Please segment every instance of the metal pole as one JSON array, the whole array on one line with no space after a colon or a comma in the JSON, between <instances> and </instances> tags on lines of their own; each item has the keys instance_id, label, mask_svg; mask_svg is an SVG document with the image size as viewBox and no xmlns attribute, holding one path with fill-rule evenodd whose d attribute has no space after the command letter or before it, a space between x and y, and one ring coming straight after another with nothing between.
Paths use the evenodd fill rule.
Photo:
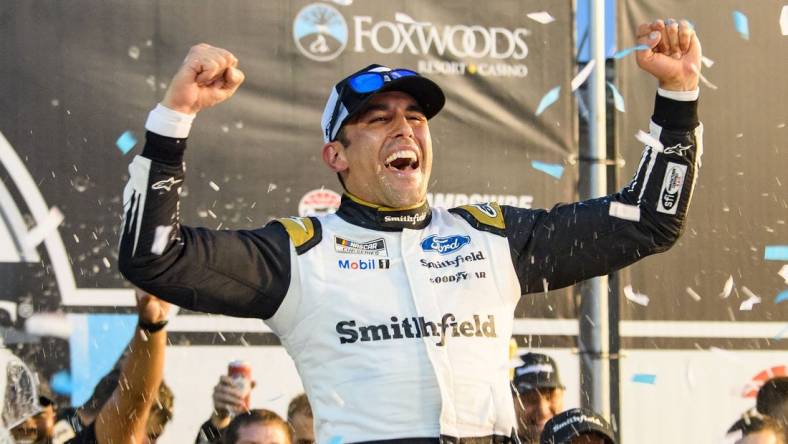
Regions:
<instances>
[{"instance_id":1,"label":"metal pole","mask_svg":"<svg viewBox=\"0 0 788 444\"><path fill-rule=\"evenodd\" d=\"M581 386L586 395L582 401L585 406L610 419L610 376L609 345L608 276L601 276L588 281L581 286L582 299L580 316ZM588 195L583 198L593 198L607 195L606 160L607 155L606 132L605 26L605 0L591 0L590 33L591 58L595 61L595 68L590 77L589 90L590 113L589 120L589 137L588 152L584 158L591 160L587 163Z\"/></svg>"}]
</instances>

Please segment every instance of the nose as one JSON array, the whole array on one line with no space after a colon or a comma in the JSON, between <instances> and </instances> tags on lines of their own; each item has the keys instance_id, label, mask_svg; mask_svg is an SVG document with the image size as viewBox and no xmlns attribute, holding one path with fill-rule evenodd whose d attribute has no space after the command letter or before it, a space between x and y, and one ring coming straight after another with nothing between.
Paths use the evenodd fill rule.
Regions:
<instances>
[{"instance_id":1,"label":"nose","mask_svg":"<svg viewBox=\"0 0 788 444\"><path fill-rule=\"evenodd\" d=\"M392 122L393 128L392 133L392 137L395 138L401 137L408 138L413 138L414 134L413 129L410 122L407 117L403 112L398 112L394 118Z\"/></svg>"}]
</instances>

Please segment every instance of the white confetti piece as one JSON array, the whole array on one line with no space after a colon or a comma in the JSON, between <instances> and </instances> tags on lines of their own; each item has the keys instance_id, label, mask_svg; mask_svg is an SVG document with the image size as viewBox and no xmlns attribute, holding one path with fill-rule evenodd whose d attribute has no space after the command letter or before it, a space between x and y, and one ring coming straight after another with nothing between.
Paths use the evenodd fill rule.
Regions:
<instances>
[{"instance_id":1,"label":"white confetti piece","mask_svg":"<svg viewBox=\"0 0 788 444\"><path fill-rule=\"evenodd\" d=\"M782 35L787 37L788 33L788 5L784 5L782 8L779 21Z\"/></svg>"},{"instance_id":2,"label":"white confetti piece","mask_svg":"<svg viewBox=\"0 0 788 444\"><path fill-rule=\"evenodd\" d=\"M157 255L161 255L166 247L169 241L169 236L173 228L170 224L166 226L157 226L155 232L154 239L152 243L151 249L151 253Z\"/></svg>"},{"instance_id":3,"label":"white confetti piece","mask_svg":"<svg viewBox=\"0 0 788 444\"><path fill-rule=\"evenodd\" d=\"M73 237L76 243L79 243L80 242L79 238L76 234L72 234Z\"/></svg>"},{"instance_id":4,"label":"white confetti piece","mask_svg":"<svg viewBox=\"0 0 788 444\"><path fill-rule=\"evenodd\" d=\"M341 397L339 394L334 391L332 391L331 394L332 399L335 401L338 406L343 407L344 407L345 403L345 402Z\"/></svg>"},{"instance_id":5,"label":"white confetti piece","mask_svg":"<svg viewBox=\"0 0 788 444\"><path fill-rule=\"evenodd\" d=\"M211 210L208 210L207 212L212 218L217 219L217 217L215 213Z\"/></svg>"},{"instance_id":6,"label":"white confetti piece","mask_svg":"<svg viewBox=\"0 0 788 444\"><path fill-rule=\"evenodd\" d=\"M59 105L60 104L58 99L52 99L51 102L50 102L53 107L58 107Z\"/></svg>"},{"instance_id":7,"label":"white confetti piece","mask_svg":"<svg viewBox=\"0 0 788 444\"><path fill-rule=\"evenodd\" d=\"M595 66L595 60L590 60L586 65L571 81L571 91L577 90L587 79L589 77Z\"/></svg>"},{"instance_id":8,"label":"white confetti piece","mask_svg":"<svg viewBox=\"0 0 788 444\"><path fill-rule=\"evenodd\" d=\"M731 295L733 288L734 284L734 280L731 274L729 277L725 282L723 290L719 295L722 298L727 298Z\"/></svg>"},{"instance_id":9,"label":"white confetti piece","mask_svg":"<svg viewBox=\"0 0 788 444\"><path fill-rule=\"evenodd\" d=\"M782 277L787 285L788 283L788 264L784 265L783 265L781 269L778 273L778 275Z\"/></svg>"},{"instance_id":10,"label":"white confetti piece","mask_svg":"<svg viewBox=\"0 0 788 444\"><path fill-rule=\"evenodd\" d=\"M614 201L610 203L609 210L609 215L618 218L637 222L640 221L640 217L641 215L639 207L634 205L629 205Z\"/></svg>"},{"instance_id":11,"label":"white confetti piece","mask_svg":"<svg viewBox=\"0 0 788 444\"><path fill-rule=\"evenodd\" d=\"M103 263L107 269L110 269L111 267L111 265L109 261L106 257L103 257L102 260Z\"/></svg>"},{"instance_id":12,"label":"white confetti piece","mask_svg":"<svg viewBox=\"0 0 788 444\"><path fill-rule=\"evenodd\" d=\"M219 185L218 185L214 182L213 181L209 181L209 186L215 191L219 191L220 189Z\"/></svg>"},{"instance_id":13,"label":"white confetti piece","mask_svg":"<svg viewBox=\"0 0 788 444\"><path fill-rule=\"evenodd\" d=\"M352 4L353 2L353 0L331 0L335 3L342 6L348 6Z\"/></svg>"},{"instance_id":14,"label":"white confetti piece","mask_svg":"<svg viewBox=\"0 0 788 444\"><path fill-rule=\"evenodd\" d=\"M633 289L631 285L624 286L624 294L627 299L633 302L643 306L647 306L650 300L648 296L640 293L636 293Z\"/></svg>"},{"instance_id":15,"label":"white confetti piece","mask_svg":"<svg viewBox=\"0 0 788 444\"><path fill-rule=\"evenodd\" d=\"M139 58L140 54L140 49L136 46L130 46L128 50L128 54L132 59L136 60Z\"/></svg>"},{"instance_id":16,"label":"white confetti piece","mask_svg":"<svg viewBox=\"0 0 788 444\"><path fill-rule=\"evenodd\" d=\"M702 62L705 67L710 68L714 65L715 62L711 59L705 56L702 56Z\"/></svg>"},{"instance_id":17,"label":"white confetti piece","mask_svg":"<svg viewBox=\"0 0 788 444\"><path fill-rule=\"evenodd\" d=\"M236 129L243 129L244 125L242 121L236 121L234 125Z\"/></svg>"},{"instance_id":18,"label":"white confetti piece","mask_svg":"<svg viewBox=\"0 0 788 444\"><path fill-rule=\"evenodd\" d=\"M538 12L528 13L527 17L542 24L548 24L556 20L555 18L545 11Z\"/></svg>"},{"instance_id":19,"label":"white confetti piece","mask_svg":"<svg viewBox=\"0 0 788 444\"><path fill-rule=\"evenodd\" d=\"M62 314L48 313L32 314L25 322L24 327L26 332L33 335L54 337L68 339L73 332L72 324L66 316Z\"/></svg>"},{"instance_id":20,"label":"white confetti piece","mask_svg":"<svg viewBox=\"0 0 788 444\"><path fill-rule=\"evenodd\" d=\"M755 304L761 303L762 299L746 287L743 285L742 290L749 298L741 303L739 309L741 311L751 311Z\"/></svg>"},{"instance_id":21,"label":"white confetti piece","mask_svg":"<svg viewBox=\"0 0 788 444\"><path fill-rule=\"evenodd\" d=\"M269 183L267 191L269 194L272 191L276 190L278 188L276 184L274 183Z\"/></svg>"},{"instance_id":22,"label":"white confetti piece","mask_svg":"<svg viewBox=\"0 0 788 444\"><path fill-rule=\"evenodd\" d=\"M713 90L717 90L719 88L718 87L709 81L703 74L699 74L700 79L703 84L709 88Z\"/></svg>"},{"instance_id":23,"label":"white confetti piece","mask_svg":"<svg viewBox=\"0 0 788 444\"><path fill-rule=\"evenodd\" d=\"M690 287L686 287L686 289L685 289L688 295L694 299L696 301L701 301L702 298L701 297L697 292Z\"/></svg>"},{"instance_id":24,"label":"white confetti piece","mask_svg":"<svg viewBox=\"0 0 788 444\"><path fill-rule=\"evenodd\" d=\"M59 225L63 222L64 216L57 207L52 207L44 220L40 222L37 226L30 230L24 240L24 244L27 248L32 249L36 248L48 236L56 230Z\"/></svg>"},{"instance_id":25,"label":"white confetti piece","mask_svg":"<svg viewBox=\"0 0 788 444\"><path fill-rule=\"evenodd\" d=\"M225 133L228 133L230 128L229 127L228 125L221 125L221 131Z\"/></svg>"},{"instance_id":26,"label":"white confetti piece","mask_svg":"<svg viewBox=\"0 0 788 444\"><path fill-rule=\"evenodd\" d=\"M636 139L645 145L649 146L659 151L663 151L664 147L661 142L650 134L643 131L639 130L637 134L635 135Z\"/></svg>"}]
</instances>

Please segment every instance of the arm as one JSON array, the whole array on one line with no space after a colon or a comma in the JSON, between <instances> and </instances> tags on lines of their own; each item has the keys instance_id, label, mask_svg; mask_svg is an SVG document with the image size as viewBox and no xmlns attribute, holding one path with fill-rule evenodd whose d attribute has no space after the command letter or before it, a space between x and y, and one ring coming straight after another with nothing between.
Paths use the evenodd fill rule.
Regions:
<instances>
[{"instance_id":1,"label":"arm","mask_svg":"<svg viewBox=\"0 0 788 444\"><path fill-rule=\"evenodd\" d=\"M561 288L591 277L609 273L626 266L648 255L665 251L675 243L681 234L695 182L702 152L702 129L697 116L697 86L700 63L700 44L686 23L666 26L660 21L639 27L639 43L648 45L653 49L638 53L639 66L659 79L660 86L651 123L651 136L659 141L662 146L646 146L638 168L630 183L618 193L605 197L567 205L558 205L549 211L539 210L535 211L509 207L503 207L512 258L520 281L522 294ZM676 45L659 46L664 42L676 42ZM616 211L622 208L628 212L626 216Z\"/></svg>"},{"instance_id":2,"label":"arm","mask_svg":"<svg viewBox=\"0 0 788 444\"><path fill-rule=\"evenodd\" d=\"M209 419L202 425L197 437L195 444L221 443L221 433L225 428L229 426L233 416L248 411L243 394L235 385L232 379L228 376L222 375L213 392L213 397L214 411ZM252 381L252 388L256 384Z\"/></svg>"},{"instance_id":3,"label":"arm","mask_svg":"<svg viewBox=\"0 0 788 444\"><path fill-rule=\"evenodd\" d=\"M147 332L138 325L129 348L129 354L122 366L119 384L109 401L101 409L95 422L95 433L98 444L122 444L138 442L145 434L145 429L150 408L156 399L162 379L167 335L164 329L154 332ZM169 305L150 295L144 295L138 298L139 324L155 325L165 322Z\"/></svg>"},{"instance_id":4,"label":"arm","mask_svg":"<svg viewBox=\"0 0 788 444\"><path fill-rule=\"evenodd\" d=\"M126 278L137 286L180 306L193 310L237 316L269 318L275 312L287 290L290 278L290 240L281 224L273 224L254 231L217 231L181 226L179 222L179 192L184 180L183 158L192 119L199 110L216 104L230 97L242 82L243 74L236 68L238 60L227 51L205 45L197 45L191 49L184 63L174 77L161 105L152 111L146 124L146 142L142 155L135 158L129 167L130 179L124 191L124 221L119 256L119 269Z\"/></svg>"}]
</instances>

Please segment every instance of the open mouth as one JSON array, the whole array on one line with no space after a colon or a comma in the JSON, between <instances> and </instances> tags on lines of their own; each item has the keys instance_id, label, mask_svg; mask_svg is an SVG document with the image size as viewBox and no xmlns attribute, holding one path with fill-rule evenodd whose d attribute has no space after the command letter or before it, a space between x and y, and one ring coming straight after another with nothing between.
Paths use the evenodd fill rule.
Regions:
<instances>
[{"instance_id":1,"label":"open mouth","mask_svg":"<svg viewBox=\"0 0 788 444\"><path fill-rule=\"evenodd\" d=\"M412 151L402 150L403 151L398 151L388 156L384 162L385 167L400 171L415 170L419 168L419 161L416 154Z\"/></svg>"}]
</instances>

